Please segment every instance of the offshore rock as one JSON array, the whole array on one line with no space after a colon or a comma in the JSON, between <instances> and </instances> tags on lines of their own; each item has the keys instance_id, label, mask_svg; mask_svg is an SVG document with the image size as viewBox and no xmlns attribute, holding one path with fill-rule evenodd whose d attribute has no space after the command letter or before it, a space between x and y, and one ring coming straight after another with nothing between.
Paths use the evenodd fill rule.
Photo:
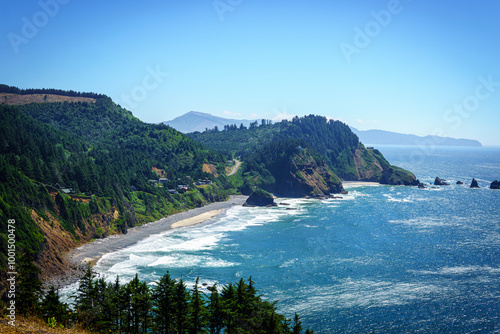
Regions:
<instances>
[{"instance_id":1,"label":"offshore rock","mask_svg":"<svg viewBox=\"0 0 500 334\"><path fill-rule=\"evenodd\" d=\"M442 180L438 177L436 177L434 183L434 185L447 186L450 184L444 181L446 180Z\"/></svg>"},{"instance_id":2,"label":"offshore rock","mask_svg":"<svg viewBox=\"0 0 500 334\"><path fill-rule=\"evenodd\" d=\"M243 205L243 206L252 207L264 207L277 206L272 195L266 191L261 189L257 189L252 193Z\"/></svg>"},{"instance_id":3,"label":"offshore rock","mask_svg":"<svg viewBox=\"0 0 500 334\"><path fill-rule=\"evenodd\" d=\"M418 188L421 189L425 189L426 188L424 184L420 182L418 185Z\"/></svg>"},{"instance_id":4,"label":"offshore rock","mask_svg":"<svg viewBox=\"0 0 500 334\"><path fill-rule=\"evenodd\" d=\"M416 178L414 174L396 166L392 166L387 169L384 172L381 179L379 181L380 184L392 185L396 185L417 186L420 182Z\"/></svg>"},{"instance_id":5,"label":"offshore rock","mask_svg":"<svg viewBox=\"0 0 500 334\"><path fill-rule=\"evenodd\" d=\"M480 188L476 179L474 178L473 177L470 188Z\"/></svg>"},{"instance_id":6,"label":"offshore rock","mask_svg":"<svg viewBox=\"0 0 500 334\"><path fill-rule=\"evenodd\" d=\"M457 181L456 185L457 184L458 185L462 185L465 184L461 181Z\"/></svg>"},{"instance_id":7,"label":"offshore rock","mask_svg":"<svg viewBox=\"0 0 500 334\"><path fill-rule=\"evenodd\" d=\"M500 182L497 180L493 181L490 185L490 189L500 189Z\"/></svg>"}]
</instances>

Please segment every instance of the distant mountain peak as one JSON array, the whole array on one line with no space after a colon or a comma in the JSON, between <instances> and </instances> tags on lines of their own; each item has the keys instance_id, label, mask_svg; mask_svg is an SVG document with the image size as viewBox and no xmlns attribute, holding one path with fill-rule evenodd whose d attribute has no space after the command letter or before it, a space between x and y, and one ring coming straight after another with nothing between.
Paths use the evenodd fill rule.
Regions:
<instances>
[{"instance_id":1,"label":"distant mountain peak","mask_svg":"<svg viewBox=\"0 0 500 334\"><path fill-rule=\"evenodd\" d=\"M216 126L221 129L226 125L236 124L237 125L243 124L248 127L251 122L250 120L229 119L217 116L207 113L196 111L190 111L185 114L175 118L173 120L162 122L167 125L168 125L177 130L184 133L198 132L202 132L208 129L212 129Z\"/></svg>"}]
</instances>

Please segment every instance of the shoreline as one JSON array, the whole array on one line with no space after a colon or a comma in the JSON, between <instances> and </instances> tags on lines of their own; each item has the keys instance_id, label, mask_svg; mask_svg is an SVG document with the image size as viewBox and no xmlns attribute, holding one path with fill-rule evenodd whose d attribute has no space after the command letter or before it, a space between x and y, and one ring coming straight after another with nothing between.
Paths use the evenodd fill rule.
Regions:
<instances>
[{"instance_id":1,"label":"shoreline","mask_svg":"<svg viewBox=\"0 0 500 334\"><path fill-rule=\"evenodd\" d=\"M352 187L371 186L378 186L383 185L380 183L375 181L371 182L367 181L342 181L342 185L345 187L346 186L350 188Z\"/></svg>"},{"instance_id":2,"label":"shoreline","mask_svg":"<svg viewBox=\"0 0 500 334\"><path fill-rule=\"evenodd\" d=\"M69 265L69 269L64 275L49 278L43 284L47 286L54 285L57 289L77 282L85 273L89 264L94 266L103 255L131 246L152 235L163 233L174 229L198 225L222 215L230 208L236 205L242 205L249 196L239 195L231 195L228 201L222 202L216 202L200 207L177 213L159 220L141 225L128 229L127 234L114 235L85 244L68 252L65 257Z\"/></svg>"}]
</instances>

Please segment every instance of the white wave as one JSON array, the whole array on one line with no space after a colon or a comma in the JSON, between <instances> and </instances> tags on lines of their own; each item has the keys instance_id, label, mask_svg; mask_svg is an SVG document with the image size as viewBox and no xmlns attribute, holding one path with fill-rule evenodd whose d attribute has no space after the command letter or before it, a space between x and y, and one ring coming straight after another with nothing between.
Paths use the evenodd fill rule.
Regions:
<instances>
[{"instance_id":1,"label":"white wave","mask_svg":"<svg viewBox=\"0 0 500 334\"><path fill-rule=\"evenodd\" d=\"M412 196L408 196L404 197L400 196L399 198L392 196L389 194L383 194L384 197L386 197L388 202L398 202L409 203L413 203L413 201ZM402 194L400 193L395 194L398 196Z\"/></svg>"},{"instance_id":2,"label":"white wave","mask_svg":"<svg viewBox=\"0 0 500 334\"><path fill-rule=\"evenodd\" d=\"M435 298L440 295L445 297L449 289L445 287L432 284L395 282L366 280L367 279L355 280L349 278L328 286L319 286L306 288L296 292L304 297L294 304L284 305L285 313L299 312L303 315L320 311L331 308L354 308L361 307L365 308L391 306L404 305L408 304L416 300L424 301L428 299ZM272 293L277 296L286 296L286 293L278 289Z\"/></svg>"},{"instance_id":3,"label":"white wave","mask_svg":"<svg viewBox=\"0 0 500 334\"><path fill-rule=\"evenodd\" d=\"M286 268L291 266L295 264L295 262L299 259L295 258L294 259L288 260L284 262L284 263L279 266L281 268Z\"/></svg>"},{"instance_id":4,"label":"white wave","mask_svg":"<svg viewBox=\"0 0 500 334\"><path fill-rule=\"evenodd\" d=\"M438 227L443 227L462 226L456 222L444 221L443 219L437 218L427 217L422 218L416 218L404 220L389 220L388 222L392 224L404 225L415 228L425 230Z\"/></svg>"},{"instance_id":5,"label":"white wave","mask_svg":"<svg viewBox=\"0 0 500 334\"><path fill-rule=\"evenodd\" d=\"M160 249L160 251L164 252L179 251L191 251L206 250L213 249L218 243L223 236L222 234L217 234L213 235L209 235L204 237L195 237L195 238L169 245Z\"/></svg>"},{"instance_id":6,"label":"white wave","mask_svg":"<svg viewBox=\"0 0 500 334\"><path fill-rule=\"evenodd\" d=\"M160 257L155 261L147 265L150 267L180 268L189 267L202 267L206 268L211 267L228 267L236 265L236 263L232 263L224 260L214 258L210 256L185 255L171 256L169 255Z\"/></svg>"},{"instance_id":7,"label":"white wave","mask_svg":"<svg viewBox=\"0 0 500 334\"><path fill-rule=\"evenodd\" d=\"M298 210L286 210L286 208L257 208L235 207L227 211L227 214L211 224L197 226L186 229L172 230L159 234L151 236L130 247L104 255L97 264L96 270L110 276L129 276L133 273L140 271L140 267L178 268L199 267L229 267L237 264L205 255L193 255L197 252L214 250L226 236L230 232L243 230L255 226L260 226L278 220L284 216L297 214ZM291 205L297 205L298 201L291 200Z\"/></svg>"},{"instance_id":8,"label":"white wave","mask_svg":"<svg viewBox=\"0 0 500 334\"><path fill-rule=\"evenodd\" d=\"M493 275L500 274L500 267L482 266L474 265L469 266L443 267L436 270L423 270L409 271L417 274L430 275L455 275L478 274L488 274Z\"/></svg>"}]
</instances>

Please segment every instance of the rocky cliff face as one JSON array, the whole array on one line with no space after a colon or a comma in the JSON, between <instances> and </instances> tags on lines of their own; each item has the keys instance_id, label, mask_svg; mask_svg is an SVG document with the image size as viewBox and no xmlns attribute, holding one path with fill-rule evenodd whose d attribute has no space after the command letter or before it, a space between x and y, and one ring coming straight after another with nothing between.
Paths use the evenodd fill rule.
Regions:
<instances>
[{"instance_id":1,"label":"rocky cliff face","mask_svg":"<svg viewBox=\"0 0 500 334\"><path fill-rule=\"evenodd\" d=\"M340 193L343 189L341 181L319 158L315 158L307 149L303 149L292 156L284 168L281 181L278 185L277 191L279 195L289 197L301 197L308 196L317 197L327 195L331 193Z\"/></svg>"},{"instance_id":2,"label":"rocky cliff face","mask_svg":"<svg viewBox=\"0 0 500 334\"><path fill-rule=\"evenodd\" d=\"M357 180L362 181L379 182L383 175L384 170L388 168L390 165L383 157L378 150L371 149L369 150L360 145L359 149L356 149L353 155L355 166L356 168Z\"/></svg>"},{"instance_id":3,"label":"rocky cliff face","mask_svg":"<svg viewBox=\"0 0 500 334\"><path fill-rule=\"evenodd\" d=\"M396 185L411 185L418 186L419 182L416 178L414 174L401 168L391 165L384 157L380 151L372 148L368 149L361 145L354 153L353 156L356 168L356 171L358 178L357 180L361 181L380 182L381 184Z\"/></svg>"},{"instance_id":4,"label":"rocky cliff face","mask_svg":"<svg viewBox=\"0 0 500 334\"><path fill-rule=\"evenodd\" d=\"M60 217L47 211L45 217L41 217L35 210L31 210L31 216L41 230L45 238L45 242L42 245L41 250L36 259L36 264L41 270L41 278L44 280L64 275L74 265L66 260L66 254L71 250L89 241L94 238L103 237L117 232L114 223L119 217L117 209L113 206L109 210L102 213L94 214L82 224L82 228L77 228L73 234L63 228L63 223ZM61 208L55 203L54 208L55 214L60 214ZM56 197L56 193L51 193L52 197ZM72 200L82 201L76 197Z\"/></svg>"}]
</instances>

